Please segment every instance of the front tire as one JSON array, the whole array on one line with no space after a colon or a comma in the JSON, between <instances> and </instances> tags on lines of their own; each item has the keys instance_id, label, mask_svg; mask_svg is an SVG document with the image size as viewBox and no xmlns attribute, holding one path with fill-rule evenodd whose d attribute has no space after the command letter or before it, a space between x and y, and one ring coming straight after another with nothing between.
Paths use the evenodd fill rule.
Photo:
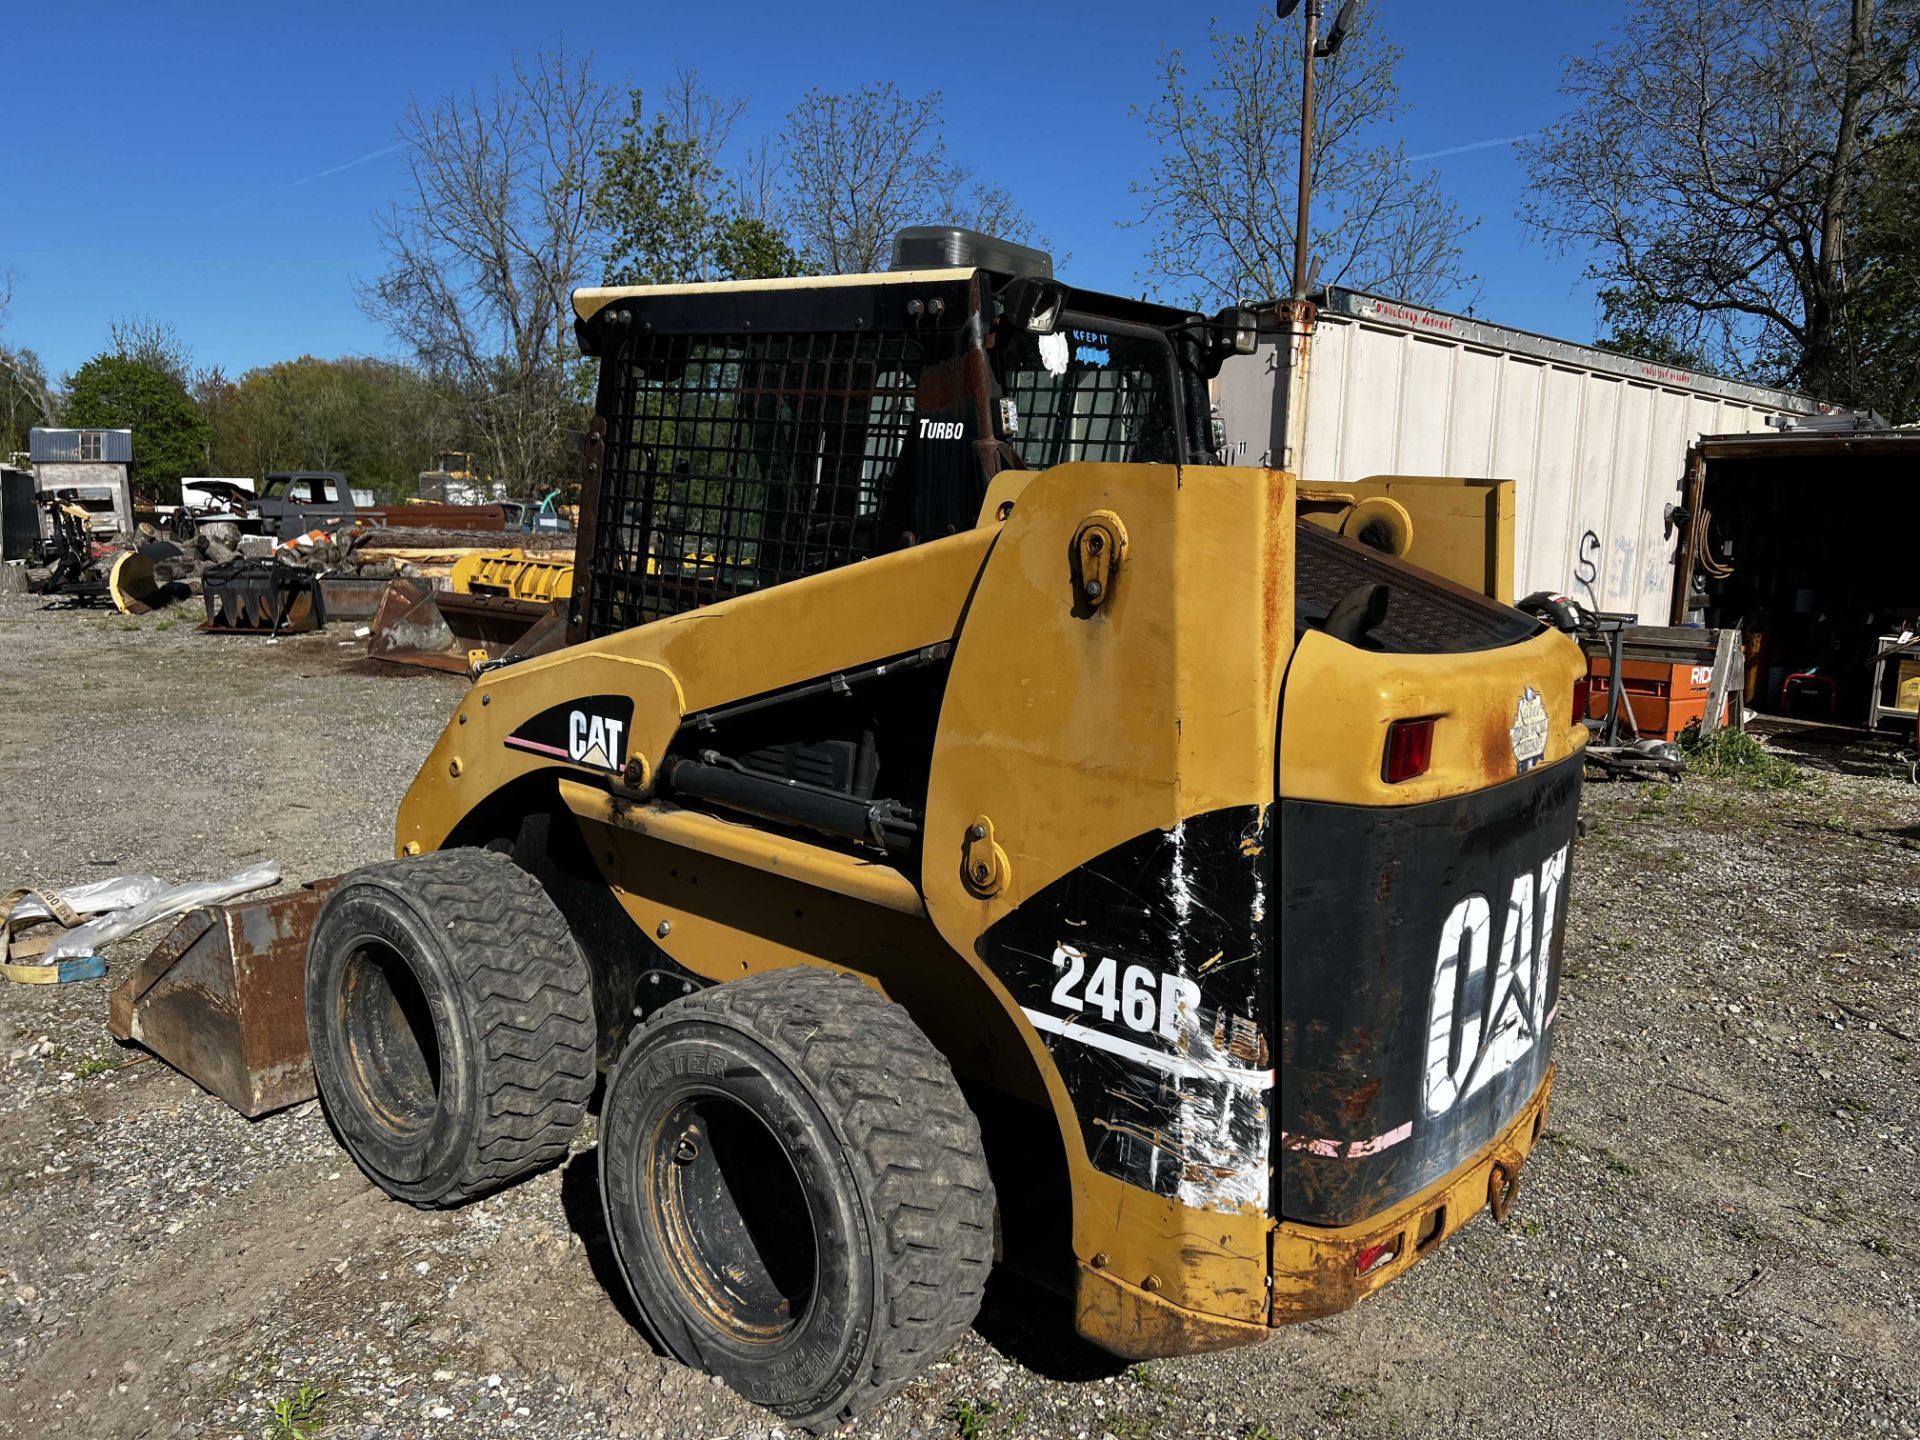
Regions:
<instances>
[{"instance_id":1,"label":"front tire","mask_svg":"<svg viewBox=\"0 0 1920 1440\"><path fill-rule=\"evenodd\" d=\"M976 1316L992 1257L993 1192L975 1121L946 1062L906 1013L851 976L797 967L728 982L663 1007L633 1038L610 1080L602 1118L601 1187L614 1251L647 1328L674 1357L719 1376L744 1397L806 1427L831 1425L874 1406L951 1347Z\"/></svg>"},{"instance_id":2,"label":"front tire","mask_svg":"<svg viewBox=\"0 0 1920 1440\"><path fill-rule=\"evenodd\" d=\"M370 866L349 874L327 899L314 925L307 960L305 1006L317 1086L329 1118L352 1159L386 1193L420 1206L453 1206L498 1188L564 1156L593 1090L596 1042L589 967L559 912L536 880L503 854L461 848Z\"/></svg>"}]
</instances>

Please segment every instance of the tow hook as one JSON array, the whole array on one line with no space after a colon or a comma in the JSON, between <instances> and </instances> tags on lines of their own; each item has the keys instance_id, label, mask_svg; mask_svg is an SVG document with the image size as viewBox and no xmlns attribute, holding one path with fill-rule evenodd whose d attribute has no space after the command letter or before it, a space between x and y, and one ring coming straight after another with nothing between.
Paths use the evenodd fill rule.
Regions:
<instances>
[{"instance_id":1,"label":"tow hook","mask_svg":"<svg viewBox=\"0 0 1920 1440\"><path fill-rule=\"evenodd\" d=\"M1521 1159L1502 1155L1493 1161L1488 1180L1488 1205L1496 1222L1504 1224L1519 1192Z\"/></svg>"}]
</instances>

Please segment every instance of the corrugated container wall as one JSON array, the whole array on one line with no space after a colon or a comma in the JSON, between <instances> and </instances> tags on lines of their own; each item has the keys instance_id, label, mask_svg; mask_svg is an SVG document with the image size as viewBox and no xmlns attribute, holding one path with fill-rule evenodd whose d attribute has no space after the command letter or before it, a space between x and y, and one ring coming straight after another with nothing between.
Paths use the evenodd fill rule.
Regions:
<instances>
[{"instance_id":1,"label":"corrugated container wall","mask_svg":"<svg viewBox=\"0 0 1920 1440\"><path fill-rule=\"evenodd\" d=\"M29 432L29 455L32 463L115 463L127 465L132 463L132 431L127 429L66 429L34 427Z\"/></svg>"},{"instance_id":2,"label":"corrugated container wall","mask_svg":"<svg viewBox=\"0 0 1920 1440\"><path fill-rule=\"evenodd\" d=\"M1233 461L1291 469L1305 482L1350 481L1381 475L1446 475L1515 480L1517 497L1514 593L1565 592L1593 609L1634 613L1655 624L1667 620L1677 534L1667 534L1666 507L1679 502L1688 448L1703 434L1743 433L1767 428L1770 416L1814 414L1817 406L1807 397L1671 370L1587 347L1348 292L1326 295L1307 335L1263 334L1258 354L1229 361L1215 386Z\"/></svg>"}]
</instances>

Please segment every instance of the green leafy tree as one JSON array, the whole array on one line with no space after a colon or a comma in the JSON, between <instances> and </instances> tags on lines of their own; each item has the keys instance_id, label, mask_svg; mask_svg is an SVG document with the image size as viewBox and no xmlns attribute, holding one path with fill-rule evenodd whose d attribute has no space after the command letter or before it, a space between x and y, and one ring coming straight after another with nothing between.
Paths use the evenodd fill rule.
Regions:
<instances>
[{"instance_id":1,"label":"green leafy tree","mask_svg":"<svg viewBox=\"0 0 1920 1440\"><path fill-rule=\"evenodd\" d=\"M104 353L85 363L68 381L63 420L73 428L132 429L133 437L132 481L143 494L165 500L182 475L203 473L211 427L178 378L118 354Z\"/></svg>"},{"instance_id":2,"label":"green leafy tree","mask_svg":"<svg viewBox=\"0 0 1920 1440\"><path fill-rule=\"evenodd\" d=\"M1704 360L1698 351L1677 341L1662 324L1660 306L1642 289L1610 286L1599 294L1605 331L1595 342L1596 347L1675 369L1690 371L1702 368Z\"/></svg>"},{"instance_id":3,"label":"green leafy tree","mask_svg":"<svg viewBox=\"0 0 1920 1440\"><path fill-rule=\"evenodd\" d=\"M421 372L409 366L359 358L329 360L306 356L250 370L236 382L219 381L203 387L202 402L212 426L211 467L214 473L259 477L278 469L309 468L343 471L353 483L390 500L414 495L418 475L441 449L475 449L458 421L459 402Z\"/></svg>"},{"instance_id":4,"label":"green leafy tree","mask_svg":"<svg viewBox=\"0 0 1920 1440\"><path fill-rule=\"evenodd\" d=\"M1920 129L1908 128L1887 138L1873 152L1855 230L1852 303L1844 325L1845 389L1851 403L1876 410L1893 423L1920 422Z\"/></svg>"},{"instance_id":5,"label":"green leafy tree","mask_svg":"<svg viewBox=\"0 0 1920 1440\"><path fill-rule=\"evenodd\" d=\"M1522 217L1567 253L1591 256L1589 276L1622 297L1643 338L1655 337L1731 373L1798 385L1825 398L1844 399L1850 386L1844 341L1862 269L1854 250L1862 195L1873 178L1874 139L1899 129L1913 113L1920 0L1629 0L1614 37L1566 63L1562 89L1573 100L1571 112L1524 148L1533 183Z\"/></svg>"},{"instance_id":6,"label":"green leafy tree","mask_svg":"<svg viewBox=\"0 0 1920 1440\"><path fill-rule=\"evenodd\" d=\"M789 242L770 215L752 206L747 184L730 181L719 159L745 104L722 101L700 88L695 73L680 74L664 105L648 120L642 91L634 90L616 142L601 153L602 169L596 200L608 237L606 264L610 284L659 284L770 277L794 272L797 262Z\"/></svg>"},{"instance_id":7,"label":"green leafy tree","mask_svg":"<svg viewBox=\"0 0 1920 1440\"><path fill-rule=\"evenodd\" d=\"M725 278L742 280L785 277L801 273L802 261L783 230L769 220L742 213L731 217L722 231L716 253L718 270Z\"/></svg>"}]
</instances>

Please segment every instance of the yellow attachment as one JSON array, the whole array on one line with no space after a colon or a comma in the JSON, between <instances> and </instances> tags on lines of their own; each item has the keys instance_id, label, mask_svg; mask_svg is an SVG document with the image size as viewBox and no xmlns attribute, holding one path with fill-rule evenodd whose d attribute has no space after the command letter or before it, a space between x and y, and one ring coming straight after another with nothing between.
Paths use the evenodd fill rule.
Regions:
<instances>
[{"instance_id":1,"label":"yellow attachment","mask_svg":"<svg viewBox=\"0 0 1920 1440\"><path fill-rule=\"evenodd\" d=\"M1512 604L1515 567L1515 482L1508 480L1418 476L1374 476L1353 482L1301 484L1298 489L1298 518L1352 538L1370 527L1390 538L1396 556L1506 604Z\"/></svg>"},{"instance_id":2,"label":"yellow attachment","mask_svg":"<svg viewBox=\"0 0 1920 1440\"><path fill-rule=\"evenodd\" d=\"M141 615L165 603L157 581L152 562L132 549L120 554L111 567L108 578L110 596L117 610L125 615Z\"/></svg>"},{"instance_id":3,"label":"yellow attachment","mask_svg":"<svg viewBox=\"0 0 1920 1440\"><path fill-rule=\"evenodd\" d=\"M530 555L521 548L470 553L455 560L452 569L451 586L457 593L502 596L518 600L544 603L571 598L574 572L573 560L541 555Z\"/></svg>"}]
</instances>

